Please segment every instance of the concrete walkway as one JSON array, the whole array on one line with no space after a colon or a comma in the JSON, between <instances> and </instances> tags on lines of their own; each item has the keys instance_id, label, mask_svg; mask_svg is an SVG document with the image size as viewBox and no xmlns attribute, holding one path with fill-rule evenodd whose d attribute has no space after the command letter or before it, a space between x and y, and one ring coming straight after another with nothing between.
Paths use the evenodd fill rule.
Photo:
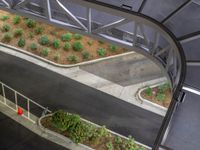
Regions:
<instances>
[{"instance_id":1,"label":"concrete walkway","mask_svg":"<svg viewBox=\"0 0 200 150\"><path fill-rule=\"evenodd\" d=\"M75 81L71 79L53 72L34 64L16 57L0 52L0 79L5 83L12 87L18 91L42 105L48 107L52 110L63 109L69 112L81 114L82 117L86 119L101 125L106 125L108 128L125 136L132 135L136 140L149 146L152 146L157 135L159 129L161 125L163 117L161 116L136 106L123 101L117 98L95 89Z\"/></svg>"}]
</instances>

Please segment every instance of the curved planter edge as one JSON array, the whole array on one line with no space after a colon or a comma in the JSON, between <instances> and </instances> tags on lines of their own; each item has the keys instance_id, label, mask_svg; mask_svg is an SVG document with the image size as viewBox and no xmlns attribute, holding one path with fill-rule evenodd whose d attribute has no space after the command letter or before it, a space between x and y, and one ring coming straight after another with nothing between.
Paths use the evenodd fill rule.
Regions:
<instances>
[{"instance_id":1,"label":"curved planter edge","mask_svg":"<svg viewBox=\"0 0 200 150\"><path fill-rule=\"evenodd\" d=\"M137 93L138 98L144 103L145 103L159 109L165 112L167 112L168 108L161 106L146 99L141 96L141 92L148 87L146 85L145 87L140 89ZM156 85L152 85L149 87L153 88L159 85L163 84L163 81L162 83L154 84Z\"/></svg>"},{"instance_id":2,"label":"curved planter edge","mask_svg":"<svg viewBox=\"0 0 200 150\"><path fill-rule=\"evenodd\" d=\"M48 64L52 65L56 67L63 68L68 68L77 67L85 65L92 64L106 60L117 58L123 56L124 56L135 53L134 51L130 52L127 52L120 54L115 55L102 58L98 58L98 59L91 60L84 62L79 63L70 65L64 65L56 63L47 59L41 57L37 55L31 53L22 49L0 42L0 46L1 46L11 49L15 51L29 56L44 62Z\"/></svg>"},{"instance_id":3,"label":"curved planter edge","mask_svg":"<svg viewBox=\"0 0 200 150\"><path fill-rule=\"evenodd\" d=\"M77 150L95 150L93 149L92 148L80 143L77 143L77 144L72 141L72 140L67 137L64 136L60 134L50 130L44 127L41 123L41 121L43 118L52 116L52 114L48 114L48 115L43 116L38 119L38 125L43 132L44 130L44 132L52 135L56 137L57 138L65 140L68 139L66 140L71 141L69 142L74 144L72 145L76 145Z\"/></svg>"}]
</instances>

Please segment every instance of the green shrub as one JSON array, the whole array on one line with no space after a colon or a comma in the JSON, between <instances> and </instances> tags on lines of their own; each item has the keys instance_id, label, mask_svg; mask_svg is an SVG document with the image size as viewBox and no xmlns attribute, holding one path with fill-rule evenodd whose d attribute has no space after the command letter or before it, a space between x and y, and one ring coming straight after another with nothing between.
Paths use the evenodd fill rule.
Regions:
<instances>
[{"instance_id":1,"label":"green shrub","mask_svg":"<svg viewBox=\"0 0 200 150\"><path fill-rule=\"evenodd\" d=\"M49 43L49 38L46 36L44 35L39 38L39 43L42 45L48 45Z\"/></svg>"},{"instance_id":2,"label":"green shrub","mask_svg":"<svg viewBox=\"0 0 200 150\"><path fill-rule=\"evenodd\" d=\"M36 24L35 20L29 19L27 19L26 18L25 23L28 28L33 28L37 25Z\"/></svg>"},{"instance_id":3,"label":"green shrub","mask_svg":"<svg viewBox=\"0 0 200 150\"><path fill-rule=\"evenodd\" d=\"M15 29L14 34L15 38L16 37L22 36L23 32L24 31L20 28L16 28L18 29Z\"/></svg>"},{"instance_id":4,"label":"green shrub","mask_svg":"<svg viewBox=\"0 0 200 150\"><path fill-rule=\"evenodd\" d=\"M38 48L37 44L33 43L30 45L30 49L34 51L38 49Z\"/></svg>"},{"instance_id":5,"label":"green shrub","mask_svg":"<svg viewBox=\"0 0 200 150\"><path fill-rule=\"evenodd\" d=\"M52 117L52 122L55 127L62 131L75 131L75 129L77 125L77 124L81 122L80 117L80 116L72 114L67 113L62 110L58 110L60 111L55 112Z\"/></svg>"},{"instance_id":6,"label":"green shrub","mask_svg":"<svg viewBox=\"0 0 200 150\"><path fill-rule=\"evenodd\" d=\"M82 39L82 35L78 34L75 34L74 37L75 40L79 40Z\"/></svg>"},{"instance_id":7,"label":"green shrub","mask_svg":"<svg viewBox=\"0 0 200 150\"><path fill-rule=\"evenodd\" d=\"M82 54L81 52L83 59L87 59L85 60L90 59L91 56L89 52L88 51L83 51Z\"/></svg>"},{"instance_id":8,"label":"green shrub","mask_svg":"<svg viewBox=\"0 0 200 150\"><path fill-rule=\"evenodd\" d=\"M159 93L159 91L156 95L156 99L159 101L164 101L166 96L165 95L164 93Z\"/></svg>"},{"instance_id":9,"label":"green shrub","mask_svg":"<svg viewBox=\"0 0 200 150\"><path fill-rule=\"evenodd\" d=\"M159 86L158 85L158 89L160 93L164 93L165 91L170 89L170 87L169 83L164 83L166 84L163 84Z\"/></svg>"},{"instance_id":10,"label":"green shrub","mask_svg":"<svg viewBox=\"0 0 200 150\"><path fill-rule=\"evenodd\" d=\"M130 135L129 138L129 139L124 141L123 146L124 149L131 150L140 150L138 148L140 147L134 143L136 142L134 140Z\"/></svg>"},{"instance_id":11,"label":"green shrub","mask_svg":"<svg viewBox=\"0 0 200 150\"><path fill-rule=\"evenodd\" d=\"M111 44L109 46L109 50L112 52L116 52L118 49L119 48L115 45Z\"/></svg>"},{"instance_id":12,"label":"green shrub","mask_svg":"<svg viewBox=\"0 0 200 150\"><path fill-rule=\"evenodd\" d=\"M6 16L1 16L0 20L5 21L9 19L9 16L4 15Z\"/></svg>"},{"instance_id":13,"label":"green shrub","mask_svg":"<svg viewBox=\"0 0 200 150\"><path fill-rule=\"evenodd\" d=\"M72 47L74 51L81 51L83 48L83 46L81 42L74 42Z\"/></svg>"},{"instance_id":14,"label":"green shrub","mask_svg":"<svg viewBox=\"0 0 200 150\"><path fill-rule=\"evenodd\" d=\"M34 36L33 32L29 32L29 37L31 40Z\"/></svg>"},{"instance_id":15,"label":"green shrub","mask_svg":"<svg viewBox=\"0 0 200 150\"><path fill-rule=\"evenodd\" d=\"M52 42L53 47L56 49L60 48L60 40L56 39Z\"/></svg>"},{"instance_id":16,"label":"green shrub","mask_svg":"<svg viewBox=\"0 0 200 150\"><path fill-rule=\"evenodd\" d=\"M38 36L38 34L42 34L44 30L44 28L42 27L36 27L34 31L36 35L37 34Z\"/></svg>"},{"instance_id":17,"label":"green shrub","mask_svg":"<svg viewBox=\"0 0 200 150\"><path fill-rule=\"evenodd\" d=\"M86 43L90 46L94 45L93 44L93 40L92 42L91 40Z\"/></svg>"},{"instance_id":18,"label":"green shrub","mask_svg":"<svg viewBox=\"0 0 200 150\"><path fill-rule=\"evenodd\" d=\"M2 39L3 42L9 43L12 39L12 34L11 33L8 33L4 34L4 35Z\"/></svg>"},{"instance_id":19,"label":"green shrub","mask_svg":"<svg viewBox=\"0 0 200 150\"><path fill-rule=\"evenodd\" d=\"M44 48L43 50L42 48L41 55L45 57L48 56L49 52L49 49L48 48Z\"/></svg>"},{"instance_id":20,"label":"green shrub","mask_svg":"<svg viewBox=\"0 0 200 150\"><path fill-rule=\"evenodd\" d=\"M103 126L98 128L93 132L93 133L91 137L91 141L95 143L95 144L99 144L101 138L106 137L112 136L111 135L107 130L105 126Z\"/></svg>"},{"instance_id":21,"label":"green shrub","mask_svg":"<svg viewBox=\"0 0 200 150\"><path fill-rule=\"evenodd\" d=\"M63 42L67 41L71 41L72 37L72 34L68 32L68 33L62 35L61 37L62 41L65 41Z\"/></svg>"},{"instance_id":22,"label":"green shrub","mask_svg":"<svg viewBox=\"0 0 200 150\"><path fill-rule=\"evenodd\" d=\"M58 53L57 52L54 56L54 60L57 61L60 59L60 54Z\"/></svg>"},{"instance_id":23,"label":"green shrub","mask_svg":"<svg viewBox=\"0 0 200 150\"><path fill-rule=\"evenodd\" d=\"M98 40L99 44L103 45L105 42L103 41L99 41Z\"/></svg>"},{"instance_id":24,"label":"green shrub","mask_svg":"<svg viewBox=\"0 0 200 150\"><path fill-rule=\"evenodd\" d=\"M64 45L63 49L66 51L70 51L69 50L71 47L70 43L66 42Z\"/></svg>"},{"instance_id":25,"label":"green shrub","mask_svg":"<svg viewBox=\"0 0 200 150\"><path fill-rule=\"evenodd\" d=\"M10 30L10 26L8 24L4 24L2 27L2 31L4 32L8 32Z\"/></svg>"},{"instance_id":26,"label":"green shrub","mask_svg":"<svg viewBox=\"0 0 200 150\"><path fill-rule=\"evenodd\" d=\"M21 21L21 17L17 15L13 18L13 24L19 24Z\"/></svg>"},{"instance_id":27,"label":"green shrub","mask_svg":"<svg viewBox=\"0 0 200 150\"><path fill-rule=\"evenodd\" d=\"M67 57L67 59L69 62L76 63L78 60L77 56L73 55L71 55Z\"/></svg>"},{"instance_id":28,"label":"green shrub","mask_svg":"<svg viewBox=\"0 0 200 150\"><path fill-rule=\"evenodd\" d=\"M102 48L100 48L97 50L97 54L102 57L106 55L106 49Z\"/></svg>"},{"instance_id":29,"label":"green shrub","mask_svg":"<svg viewBox=\"0 0 200 150\"><path fill-rule=\"evenodd\" d=\"M153 93L152 88L148 86L144 91L147 96L152 96Z\"/></svg>"},{"instance_id":30,"label":"green shrub","mask_svg":"<svg viewBox=\"0 0 200 150\"><path fill-rule=\"evenodd\" d=\"M122 140L120 137L116 136L115 139L115 144L120 145L121 145L123 141Z\"/></svg>"},{"instance_id":31,"label":"green shrub","mask_svg":"<svg viewBox=\"0 0 200 150\"><path fill-rule=\"evenodd\" d=\"M18 42L18 46L20 47L24 47L26 43L25 39L24 38L20 38Z\"/></svg>"},{"instance_id":32,"label":"green shrub","mask_svg":"<svg viewBox=\"0 0 200 150\"><path fill-rule=\"evenodd\" d=\"M113 146L112 142L110 141L106 144L107 150L113 150L114 149Z\"/></svg>"}]
</instances>

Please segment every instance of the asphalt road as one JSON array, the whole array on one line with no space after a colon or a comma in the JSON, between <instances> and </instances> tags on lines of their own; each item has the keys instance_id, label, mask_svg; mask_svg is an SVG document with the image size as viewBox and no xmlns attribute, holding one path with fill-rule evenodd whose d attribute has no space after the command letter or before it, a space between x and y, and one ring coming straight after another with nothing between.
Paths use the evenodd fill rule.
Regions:
<instances>
[{"instance_id":1,"label":"asphalt road","mask_svg":"<svg viewBox=\"0 0 200 150\"><path fill-rule=\"evenodd\" d=\"M106 125L108 128L113 130L126 136L131 135L138 141L150 146L152 146L157 135L159 129L161 125L163 117L138 107L125 102L107 94L79 83L66 77L60 75L56 73L40 67L35 65L31 63L15 57L0 52L0 80L18 91L34 100L43 106L48 107L52 110L63 109L69 112L76 113L89 120L102 125Z\"/></svg>"},{"instance_id":2,"label":"asphalt road","mask_svg":"<svg viewBox=\"0 0 200 150\"><path fill-rule=\"evenodd\" d=\"M0 112L0 150L48 150L67 150L67 149L63 147L44 139L37 135L33 133L29 130L24 127L13 120L9 118Z\"/></svg>"}]
</instances>

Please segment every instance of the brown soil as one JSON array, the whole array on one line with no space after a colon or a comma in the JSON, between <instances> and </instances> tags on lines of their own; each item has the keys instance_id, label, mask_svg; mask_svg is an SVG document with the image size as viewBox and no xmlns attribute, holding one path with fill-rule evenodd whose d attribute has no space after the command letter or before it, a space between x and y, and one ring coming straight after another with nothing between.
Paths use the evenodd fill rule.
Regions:
<instances>
[{"instance_id":1,"label":"brown soil","mask_svg":"<svg viewBox=\"0 0 200 150\"><path fill-rule=\"evenodd\" d=\"M168 108L171 102L172 97L171 90L172 89L167 89L169 90L166 90L164 94L165 94L165 99L162 101L158 101L156 98L156 94L154 94L151 96L146 95L144 89L141 93L141 97L152 102L164 107ZM156 92L155 93L158 91L158 87L154 87L153 89L152 87L152 91L155 91L152 93Z\"/></svg>"},{"instance_id":2,"label":"brown soil","mask_svg":"<svg viewBox=\"0 0 200 150\"><path fill-rule=\"evenodd\" d=\"M111 137L105 137L101 138L99 143L97 144L95 144L91 141L84 141L82 144L86 145L96 150L107 150L108 148L107 149L106 144L110 141L112 141L114 149L119 150L123 150L123 148L122 147L118 147L118 146L113 143L115 143L114 138L115 140L115 136L113 135L109 136ZM46 128L50 130L58 133L64 136L69 137L69 133L66 131L63 132L54 127L51 122L51 115L50 117L46 117L41 120L41 124ZM124 140L123 138L122 140Z\"/></svg>"},{"instance_id":3,"label":"brown soil","mask_svg":"<svg viewBox=\"0 0 200 150\"><path fill-rule=\"evenodd\" d=\"M21 21L19 24L15 25L13 23L13 17L16 15L3 11L0 10L0 17L5 16L9 16L9 19L5 21L0 20L0 27L1 29L4 24L9 24L11 28L12 29L8 32L13 34L13 33L16 28L21 28L23 29L23 33L22 37L26 39L26 44L23 49L32 53L38 55L42 57L40 53L43 48L47 48L48 47L50 50L49 55L45 58L54 62L61 64L72 64L66 58L70 55L74 55L78 57L78 61L76 63L84 62L89 60L84 60L82 57L81 52L74 52L72 48L68 51L63 50L64 42L61 41L61 45L59 49L54 49L52 46L43 46L38 43L38 39L43 35L47 35L49 38L51 42L55 39L61 39L61 35L65 33L70 32L69 31L59 28L57 28L51 25L41 22L37 22L37 26L43 27L44 29L43 33L39 35L34 34L34 36L32 39L28 36L30 32L34 33L34 28L28 28L25 24L24 18L22 17L21 16ZM82 36L84 37L79 41L84 45L84 50L87 50L91 55L90 61L91 60L101 58L97 53L97 49L100 48L105 48L107 51L106 57L123 53L127 51L123 48L118 48L117 52L111 52L109 49L109 43L105 43L101 44L98 40L95 40L86 36ZM13 46L18 47L17 43L20 38L21 37L13 37L11 41L12 42L6 43ZM38 47L37 51L32 51L29 46L33 43L37 43ZM60 55L60 59L57 61L54 60L54 55L57 53L61 54ZM0 40L1 40L5 33L5 32L0 31ZM72 39L69 43L72 45L73 41L78 41L73 38ZM92 46L89 46L88 41L92 41ZM73 35L75 34L71 32Z\"/></svg>"}]
</instances>

